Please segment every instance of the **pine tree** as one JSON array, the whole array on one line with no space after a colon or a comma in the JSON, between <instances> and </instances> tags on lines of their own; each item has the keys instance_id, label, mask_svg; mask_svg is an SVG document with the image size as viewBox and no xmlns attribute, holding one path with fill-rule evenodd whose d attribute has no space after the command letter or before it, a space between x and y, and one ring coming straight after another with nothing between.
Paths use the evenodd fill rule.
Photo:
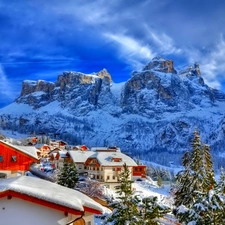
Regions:
<instances>
[{"instance_id":1,"label":"pine tree","mask_svg":"<svg viewBox=\"0 0 225 225\"><path fill-rule=\"evenodd\" d=\"M162 185L162 180L161 176L158 176L157 180L157 184L160 188Z\"/></svg>"},{"instance_id":2,"label":"pine tree","mask_svg":"<svg viewBox=\"0 0 225 225\"><path fill-rule=\"evenodd\" d=\"M70 188L74 188L76 184L78 181L78 173L76 167L74 163L71 163L65 162L61 171L60 172L57 183L63 186Z\"/></svg>"},{"instance_id":3,"label":"pine tree","mask_svg":"<svg viewBox=\"0 0 225 225\"><path fill-rule=\"evenodd\" d=\"M220 225L225 224L224 201L224 196L214 190L211 190L206 193L198 193L196 199L196 200L190 208L184 208L179 212L178 213L179 217L179 221L188 224L192 222L197 225Z\"/></svg>"},{"instance_id":4,"label":"pine tree","mask_svg":"<svg viewBox=\"0 0 225 225\"><path fill-rule=\"evenodd\" d=\"M186 152L182 158L182 165L184 166L184 170L180 171L177 175L176 179L177 181L177 185L175 195L175 199L174 197L175 202L175 206L178 206L183 205L188 206L192 204L192 199L193 201L192 194L193 191L191 185L190 180L192 180L192 172L190 167L191 159L192 156L190 152Z\"/></svg>"},{"instance_id":5,"label":"pine tree","mask_svg":"<svg viewBox=\"0 0 225 225\"><path fill-rule=\"evenodd\" d=\"M124 166L123 170L119 176L119 179L120 187L116 193L119 195L118 200L114 201L110 206L113 208L113 212L109 218L107 218L106 223L111 222L115 225L123 225L127 224L134 225L137 223L138 213L138 207L137 209L138 200L137 198L133 198L132 193L133 195L132 189L132 185L133 181L130 180L130 172L126 164L124 164Z\"/></svg>"},{"instance_id":6,"label":"pine tree","mask_svg":"<svg viewBox=\"0 0 225 225\"><path fill-rule=\"evenodd\" d=\"M132 185L133 181L130 180L130 172L128 168L125 163L123 171L119 176L120 180L120 187L117 193L119 196L118 200L116 200L110 205L113 209L112 214L106 219L105 224L112 221L114 225L155 225L159 224L158 219L164 215L169 212L169 208L159 204L157 201L157 197L150 197L142 199L138 196L133 196Z\"/></svg>"},{"instance_id":7,"label":"pine tree","mask_svg":"<svg viewBox=\"0 0 225 225\"><path fill-rule=\"evenodd\" d=\"M224 169L225 168L221 167L220 172L220 177L218 185L218 189L219 189L221 193L225 194L225 174Z\"/></svg>"},{"instance_id":8,"label":"pine tree","mask_svg":"<svg viewBox=\"0 0 225 225\"><path fill-rule=\"evenodd\" d=\"M202 146L203 154L205 175L205 179L204 186L205 184L204 191L208 191L216 187L215 175L214 172L212 158L210 152L210 146L208 145L204 145Z\"/></svg>"},{"instance_id":9,"label":"pine tree","mask_svg":"<svg viewBox=\"0 0 225 225\"><path fill-rule=\"evenodd\" d=\"M171 210L167 207L163 205L158 203L158 200L156 196L151 197L143 198L139 204L140 214L141 219L140 220L140 224L143 225L156 225L160 224L158 220L158 219L163 217L164 215L170 211Z\"/></svg>"},{"instance_id":10,"label":"pine tree","mask_svg":"<svg viewBox=\"0 0 225 225\"><path fill-rule=\"evenodd\" d=\"M192 141L192 153L186 153L183 158L183 165L185 168L185 170L179 173L177 177L178 185L178 189L175 195L175 204L177 207L175 213L180 222L184 222L186 224L193 222L198 225L224 224L224 196L220 193L215 180L212 159L209 146L201 143L200 138L197 131L194 134L194 138Z\"/></svg>"}]
</instances>

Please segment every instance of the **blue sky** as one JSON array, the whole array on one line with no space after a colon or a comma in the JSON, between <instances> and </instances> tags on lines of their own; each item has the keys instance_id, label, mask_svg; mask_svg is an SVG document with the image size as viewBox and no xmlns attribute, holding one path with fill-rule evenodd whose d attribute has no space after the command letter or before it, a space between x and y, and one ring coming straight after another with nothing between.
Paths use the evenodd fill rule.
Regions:
<instances>
[{"instance_id":1,"label":"blue sky","mask_svg":"<svg viewBox=\"0 0 225 225\"><path fill-rule=\"evenodd\" d=\"M26 79L55 81L62 71L78 71L86 73L97 72L105 67L112 76L115 83L128 80L132 71L140 69L155 56L160 56L164 58L174 60L175 68L178 69L196 62L200 64L202 75L209 86L225 91L225 1L221 0L116 0L109 1L105 0L69 0L65 1L59 0L0 0L0 74L1 90L0 107L8 104L20 95L22 81Z\"/></svg>"}]
</instances>

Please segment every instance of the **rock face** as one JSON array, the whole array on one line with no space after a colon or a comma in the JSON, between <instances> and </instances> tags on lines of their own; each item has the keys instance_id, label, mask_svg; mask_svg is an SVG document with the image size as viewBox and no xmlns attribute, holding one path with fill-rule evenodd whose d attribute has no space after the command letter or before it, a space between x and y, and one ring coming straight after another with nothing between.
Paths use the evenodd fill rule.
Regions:
<instances>
[{"instance_id":1,"label":"rock face","mask_svg":"<svg viewBox=\"0 0 225 225\"><path fill-rule=\"evenodd\" d=\"M39 80L41 81L23 81L22 89L20 97L16 99L16 103L24 103L34 107L36 109L44 106L48 104L53 101L57 101L61 102L61 106L64 107L69 106L71 110L78 107L76 106L82 103L86 105L87 109L91 110L90 109L97 104L98 100L101 90L107 86L109 87L112 80L110 75L105 68L97 74L86 74L75 72L65 72L61 75L59 75L57 80L55 83Z\"/></svg>"},{"instance_id":2,"label":"rock face","mask_svg":"<svg viewBox=\"0 0 225 225\"><path fill-rule=\"evenodd\" d=\"M171 60L164 60L164 59L160 57L156 57L142 69L145 71L146 70L150 70L155 69L153 70L165 73L172 73L176 74L177 73L175 69L174 68L173 61Z\"/></svg>"},{"instance_id":3,"label":"rock face","mask_svg":"<svg viewBox=\"0 0 225 225\"><path fill-rule=\"evenodd\" d=\"M75 72L65 72L58 76L57 82L35 81L23 81L21 94L14 103L0 110L0 126L4 129L18 130L20 132L35 131L36 133L43 131L51 135L59 132L60 138L73 144L85 144L89 146L120 146L123 151L127 151L146 156L154 152L175 152L186 151L190 145L190 140L195 129L198 129L204 141L210 145L214 151L223 151L225 143L225 115L225 94L209 87L205 84L198 64L184 69L177 73L171 60L165 60L159 57L148 64L140 71L133 72L130 79L126 83L114 84L110 75L105 69L95 74L86 74ZM24 110L29 108L29 112Z\"/></svg>"}]
</instances>

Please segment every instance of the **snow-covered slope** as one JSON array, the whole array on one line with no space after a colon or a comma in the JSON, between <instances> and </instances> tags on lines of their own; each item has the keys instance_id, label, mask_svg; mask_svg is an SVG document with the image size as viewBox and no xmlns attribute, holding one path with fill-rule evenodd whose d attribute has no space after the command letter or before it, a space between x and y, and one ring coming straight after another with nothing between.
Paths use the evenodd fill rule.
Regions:
<instances>
[{"instance_id":1,"label":"snow-covered slope","mask_svg":"<svg viewBox=\"0 0 225 225\"><path fill-rule=\"evenodd\" d=\"M133 72L130 79L126 82L119 84L113 83L111 77L105 69L95 74L84 74L76 72L65 72L59 76L55 83L44 81L24 81L21 94L12 104L0 110L0 126L4 129L10 129L24 133L37 132L44 132L52 135L57 132L60 138L65 140L72 144L85 144L89 146L120 146L122 150L145 155L151 152L177 152L184 151L190 148L190 140L195 129L199 130L203 142L210 144L213 150L223 152L225 141L225 94L211 88L205 84L198 65L186 68L178 73L174 68L172 61L159 58L155 58L141 70Z\"/></svg>"}]
</instances>

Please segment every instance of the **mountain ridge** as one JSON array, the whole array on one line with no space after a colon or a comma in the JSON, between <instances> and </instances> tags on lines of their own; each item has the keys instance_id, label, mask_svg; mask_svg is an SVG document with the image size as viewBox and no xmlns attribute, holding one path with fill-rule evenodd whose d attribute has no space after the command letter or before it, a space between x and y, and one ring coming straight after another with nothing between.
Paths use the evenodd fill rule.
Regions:
<instances>
[{"instance_id":1,"label":"mountain ridge","mask_svg":"<svg viewBox=\"0 0 225 225\"><path fill-rule=\"evenodd\" d=\"M180 71L175 70L173 61L157 57L150 62L140 71L134 71L126 82L119 84L114 83L106 69L94 74L85 74L77 72L65 72L58 76L57 82L35 81L24 81L20 96L10 105L0 110L0 126L4 129L10 129L22 132L36 132L44 131L49 134L60 133L60 138L74 144L85 144L89 146L120 146L123 150L132 152L136 154L146 154L152 152L179 152L187 150L190 146L190 141L195 128L202 134L203 141L211 145L212 150L222 152L225 140L225 94L209 87L205 84L198 63Z\"/></svg>"}]
</instances>

